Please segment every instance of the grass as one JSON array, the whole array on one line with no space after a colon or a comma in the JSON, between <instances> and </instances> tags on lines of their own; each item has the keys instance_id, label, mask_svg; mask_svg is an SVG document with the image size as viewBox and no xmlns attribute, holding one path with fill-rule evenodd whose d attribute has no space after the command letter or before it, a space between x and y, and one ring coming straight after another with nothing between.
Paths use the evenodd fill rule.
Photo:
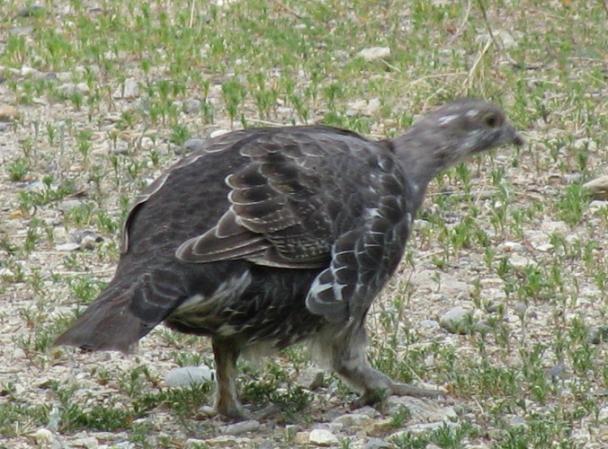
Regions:
<instances>
[{"instance_id":1,"label":"grass","mask_svg":"<svg viewBox=\"0 0 608 449\"><path fill-rule=\"evenodd\" d=\"M393 136L411 124L418 114L453 97L470 95L491 99L503 105L517 128L524 130L529 143L521 149L501 151L444 173L431 186L398 278L371 312L371 360L386 373L405 381L423 380L446 386L463 412L455 426L390 440L394 448L438 447L539 448L579 448L605 445L606 423L599 419L608 405L601 394L608 387L606 344L602 339L607 313L608 260L605 254L608 207L591 209L583 183L603 173L608 155L605 50L608 46L605 24L608 13L601 2L541 2L536 0L449 2L422 0L388 2L305 1L161 2L107 1L96 8L79 1L42 2L36 9L28 2L7 0L0 15L0 85L2 102L17 107L19 114L0 135L0 298L5 306L0 314L0 358L0 432L12 447L29 447L31 431L47 426L54 406L61 415L59 434L69 440L78 432L110 431L140 447L184 447L189 436L213 433L196 404L211 403L208 384L193 392L164 390L161 376L172 367L211 361L208 343L159 329L143 342L143 350L131 358L106 361L103 355L75 355L75 362L50 344L77 308L86 306L108 281L119 254L117 238L131 198L183 153L182 145L191 137L205 137L217 129L322 122L377 136ZM306 427L334 402L293 385L293 378L308 364L298 348L285 352L275 365L242 375L241 389L251 404L275 403ZM457 304L474 309L472 329L464 336L424 330L421 324ZM91 230L105 239L92 249L63 253L55 247L69 241L70 231ZM26 377L64 378L66 366L81 378L72 384L40 387ZM390 47L390 57L366 62L357 52L372 46ZM324 388L344 402L353 397L334 379ZM168 420L173 439L168 443L155 418ZM366 114L351 106L357 100L379 105ZM134 98L122 98L123 89L134 81L139 92ZM285 439L264 429L278 447L292 447ZM402 428L416 418L398 414L392 417ZM426 281L408 281L411 273L432 273ZM344 448L359 438L345 429ZM186 111L186 102L195 99L200 107ZM469 290L460 290L453 280L465 282Z\"/></svg>"}]
</instances>

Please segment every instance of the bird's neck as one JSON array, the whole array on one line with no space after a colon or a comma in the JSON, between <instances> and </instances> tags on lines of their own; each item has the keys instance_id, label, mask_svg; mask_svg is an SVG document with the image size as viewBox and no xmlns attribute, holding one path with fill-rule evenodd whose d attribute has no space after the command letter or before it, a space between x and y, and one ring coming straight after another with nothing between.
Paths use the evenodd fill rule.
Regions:
<instances>
[{"instance_id":1,"label":"bird's neck","mask_svg":"<svg viewBox=\"0 0 608 449\"><path fill-rule=\"evenodd\" d=\"M428 186L430 182L443 168L440 162L434 159L435 150L433 151L436 144L431 136L425 136L424 133L418 133L416 129L411 129L408 133L391 140L391 144L396 157L413 189L415 210L417 210L422 204Z\"/></svg>"}]
</instances>

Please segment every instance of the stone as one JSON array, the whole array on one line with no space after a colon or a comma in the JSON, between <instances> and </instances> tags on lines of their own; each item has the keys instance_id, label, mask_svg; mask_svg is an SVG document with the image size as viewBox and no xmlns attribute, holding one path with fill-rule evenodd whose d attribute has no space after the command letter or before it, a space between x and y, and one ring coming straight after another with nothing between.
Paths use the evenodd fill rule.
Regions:
<instances>
[{"instance_id":1,"label":"stone","mask_svg":"<svg viewBox=\"0 0 608 449\"><path fill-rule=\"evenodd\" d=\"M215 377L214 371L208 367L204 366L191 366L189 367L181 367L170 370L165 377L165 383L170 387L185 387L206 382L213 381Z\"/></svg>"},{"instance_id":2,"label":"stone","mask_svg":"<svg viewBox=\"0 0 608 449\"><path fill-rule=\"evenodd\" d=\"M196 138L189 138L183 145L184 151L185 153L190 152L195 152L203 149L204 147L205 141L204 139Z\"/></svg>"},{"instance_id":3,"label":"stone","mask_svg":"<svg viewBox=\"0 0 608 449\"><path fill-rule=\"evenodd\" d=\"M454 420L458 417L453 406L442 406L437 401L406 396L390 396L386 402L387 410L388 414L394 415L398 413L405 407L410 412L412 423ZM433 386L422 385L425 388L438 388Z\"/></svg>"},{"instance_id":4,"label":"stone","mask_svg":"<svg viewBox=\"0 0 608 449\"><path fill-rule=\"evenodd\" d=\"M217 137L227 133L231 130L220 128L211 132L209 136L211 138Z\"/></svg>"},{"instance_id":5,"label":"stone","mask_svg":"<svg viewBox=\"0 0 608 449\"><path fill-rule=\"evenodd\" d=\"M358 100L352 101L347 104L347 115L352 116L356 115L360 115L373 116L379 109L381 105L380 99L376 97L368 100Z\"/></svg>"},{"instance_id":6,"label":"stone","mask_svg":"<svg viewBox=\"0 0 608 449\"><path fill-rule=\"evenodd\" d=\"M391 52L390 48L386 47L371 47L360 50L357 55L367 61L371 61L383 58L386 58L390 56Z\"/></svg>"},{"instance_id":7,"label":"stone","mask_svg":"<svg viewBox=\"0 0 608 449\"><path fill-rule=\"evenodd\" d=\"M242 433L251 432L257 431L260 427L260 423L255 420L247 420L224 426L220 427L220 432L227 435L237 435Z\"/></svg>"},{"instance_id":8,"label":"stone","mask_svg":"<svg viewBox=\"0 0 608 449\"><path fill-rule=\"evenodd\" d=\"M324 429L313 429L310 433L308 437L309 443L318 446L324 446L322 447L330 446L334 444L338 444L339 440L333 433L328 430Z\"/></svg>"},{"instance_id":9,"label":"stone","mask_svg":"<svg viewBox=\"0 0 608 449\"><path fill-rule=\"evenodd\" d=\"M80 249L80 244L72 242L56 245L55 249L58 251L64 252L68 252L75 251L79 249Z\"/></svg>"},{"instance_id":10,"label":"stone","mask_svg":"<svg viewBox=\"0 0 608 449\"><path fill-rule=\"evenodd\" d=\"M604 175L594 179L582 185L590 194L593 199L600 200L608 200L608 175Z\"/></svg>"},{"instance_id":11,"label":"stone","mask_svg":"<svg viewBox=\"0 0 608 449\"><path fill-rule=\"evenodd\" d=\"M186 114L195 114L201 111L201 108L202 104L200 100L196 99L188 99L184 101L183 105L183 109Z\"/></svg>"},{"instance_id":12,"label":"stone","mask_svg":"<svg viewBox=\"0 0 608 449\"><path fill-rule=\"evenodd\" d=\"M19 115L17 108L13 106L4 104L6 105L0 105L0 122L11 122L17 119Z\"/></svg>"},{"instance_id":13,"label":"stone","mask_svg":"<svg viewBox=\"0 0 608 449\"><path fill-rule=\"evenodd\" d=\"M466 334L471 332L474 328L473 315L472 311L459 306L450 309L441 315L439 322L440 326L451 333L458 334Z\"/></svg>"},{"instance_id":14,"label":"stone","mask_svg":"<svg viewBox=\"0 0 608 449\"><path fill-rule=\"evenodd\" d=\"M388 438L389 440L396 439L404 438L408 434L416 436L428 433L435 431L444 426L451 427L455 427L456 423L444 421L437 421L439 422L420 423L407 426L405 430L394 433Z\"/></svg>"},{"instance_id":15,"label":"stone","mask_svg":"<svg viewBox=\"0 0 608 449\"><path fill-rule=\"evenodd\" d=\"M374 420L371 417L365 414L355 413L351 413L343 415L336 418L331 422L338 423L342 424L344 428L360 427L368 425Z\"/></svg>"},{"instance_id":16,"label":"stone","mask_svg":"<svg viewBox=\"0 0 608 449\"><path fill-rule=\"evenodd\" d=\"M58 86L57 90L63 95L66 96L77 95L75 94L83 95L88 93L89 89L86 83L72 83L68 82Z\"/></svg>"},{"instance_id":17,"label":"stone","mask_svg":"<svg viewBox=\"0 0 608 449\"><path fill-rule=\"evenodd\" d=\"M6 122L0 122L0 132L4 132L10 129L10 123Z\"/></svg>"},{"instance_id":18,"label":"stone","mask_svg":"<svg viewBox=\"0 0 608 449\"><path fill-rule=\"evenodd\" d=\"M323 385L324 379L324 371L321 369L313 367L309 367L301 371L296 379L296 383L302 387L313 391Z\"/></svg>"},{"instance_id":19,"label":"stone","mask_svg":"<svg viewBox=\"0 0 608 449\"><path fill-rule=\"evenodd\" d=\"M608 341L608 325L602 325L600 326L595 326L590 328L588 332L588 341L593 344L599 344Z\"/></svg>"},{"instance_id":20,"label":"stone","mask_svg":"<svg viewBox=\"0 0 608 449\"><path fill-rule=\"evenodd\" d=\"M367 440L363 446L362 449L388 449L393 447L393 445L381 439L372 437Z\"/></svg>"}]
</instances>

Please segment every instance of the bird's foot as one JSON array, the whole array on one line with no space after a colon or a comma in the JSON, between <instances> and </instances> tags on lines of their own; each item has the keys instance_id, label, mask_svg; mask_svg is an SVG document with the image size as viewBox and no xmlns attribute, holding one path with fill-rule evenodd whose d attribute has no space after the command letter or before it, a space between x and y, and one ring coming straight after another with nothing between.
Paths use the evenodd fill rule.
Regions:
<instances>
[{"instance_id":1,"label":"bird's foot","mask_svg":"<svg viewBox=\"0 0 608 449\"><path fill-rule=\"evenodd\" d=\"M421 387L405 383L391 381L384 387L366 390L360 397L351 403L351 408L355 409L367 406L382 406L390 395L402 396L409 396L419 398L437 398L447 395L445 390L438 388L429 388Z\"/></svg>"}]
</instances>

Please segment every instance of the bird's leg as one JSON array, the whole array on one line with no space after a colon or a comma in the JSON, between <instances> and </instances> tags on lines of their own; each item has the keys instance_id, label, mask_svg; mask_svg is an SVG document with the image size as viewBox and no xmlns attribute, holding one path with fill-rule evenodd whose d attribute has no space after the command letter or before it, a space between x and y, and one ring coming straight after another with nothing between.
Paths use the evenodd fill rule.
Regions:
<instances>
[{"instance_id":1,"label":"bird's leg","mask_svg":"<svg viewBox=\"0 0 608 449\"><path fill-rule=\"evenodd\" d=\"M357 407L375 404L381 402L390 395L404 395L418 397L437 397L443 395L440 390L427 389L404 383L395 382L389 377L371 366L366 355L366 336L364 327L360 327L346 338L341 338L334 343L333 356L333 367L336 373L355 389L363 394L353 405Z\"/></svg>"},{"instance_id":2,"label":"bird's leg","mask_svg":"<svg viewBox=\"0 0 608 449\"><path fill-rule=\"evenodd\" d=\"M234 419L243 419L245 414L238 400L235 381L237 373L236 364L239 355L239 351L235 343L226 339L212 338L212 344L216 367L216 380L217 386L215 408L217 413L223 416Z\"/></svg>"}]
</instances>

